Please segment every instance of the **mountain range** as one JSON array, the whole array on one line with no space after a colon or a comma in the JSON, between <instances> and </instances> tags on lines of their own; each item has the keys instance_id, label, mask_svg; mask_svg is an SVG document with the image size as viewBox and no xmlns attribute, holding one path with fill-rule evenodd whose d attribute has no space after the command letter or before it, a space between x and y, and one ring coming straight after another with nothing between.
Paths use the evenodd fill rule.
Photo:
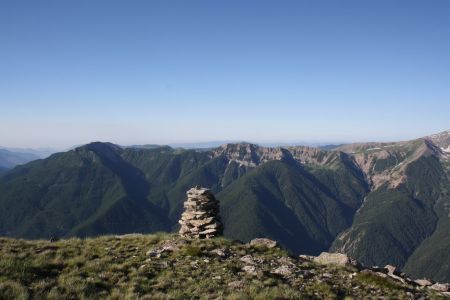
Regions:
<instances>
[{"instance_id":1,"label":"mountain range","mask_svg":"<svg viewBox=\"0 0 450 300\"><path fill-rule=\"evenodd\" d=\"M426 277L440 281L450 280L450 191L450 130L442 133L404 142L351 144L323 149L303 146L287 147L264 147L248 143L230 143L211 149L202 150L173 148L167 146L137 147L121 147L113 144L96 142L25 164L3 173L0 177L0 235L20 238L81 237L115 233L177 231L186 191L195 184L211 188L221 203L221 213L225 237L246 241L256 237L266 237L274 239L292 252L316 255L326 250L346 253L367 265L395 264L413 277Z\"/></svg>"},{"instance_id":2,"label":"mountain range","mask_svg":"<svg viewBox=\"0 0 450 300\"><path fill-rule=\"evenodd\" d=\"M40 157L32 153L26 152L18 152L0 148L0 172L5 171L14 167L17 165L23 164L40 158Z\"/></svg>"}]
</instances>

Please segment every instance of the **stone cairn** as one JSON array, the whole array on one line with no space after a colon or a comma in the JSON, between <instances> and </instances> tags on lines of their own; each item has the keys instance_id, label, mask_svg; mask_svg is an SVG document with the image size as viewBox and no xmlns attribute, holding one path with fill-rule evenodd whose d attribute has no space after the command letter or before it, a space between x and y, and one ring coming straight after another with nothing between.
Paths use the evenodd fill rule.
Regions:
<instances>
[{"instance_id":1,"label":"stone cairn","mask_svg":"<svg viewBox=\"0 0 450 300\"><path fill-rule=\"evenodd\" d=\"M223 227L219 217L219 201L217 200L209 189L196 186L187 191L187 198L184 204L185 211L183 213L179 222L181 226L179 233L183 237L204 239L202 238L211 238L222 234Z\"/></svg>"}]
</instances>

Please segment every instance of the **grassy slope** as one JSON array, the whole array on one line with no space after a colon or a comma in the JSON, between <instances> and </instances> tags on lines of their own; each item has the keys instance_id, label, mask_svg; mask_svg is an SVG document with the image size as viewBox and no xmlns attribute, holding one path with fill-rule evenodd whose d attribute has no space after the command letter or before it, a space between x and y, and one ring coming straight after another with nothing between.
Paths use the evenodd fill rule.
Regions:
<instances>
[{"instance_id":1,"label":"grassy slope","mask_svg":"<svg viewBox=\"0 0 450 300\"><path fill-rule=\"evenodd\" d=\"M391 280L364 273L357 274L353 268L327 267L289 257L287 252L277 248L270 249L231 242L223 239L185 241L176 236L164 234L150 235L106 236L93 239L69 239L51 243L47 241L29 241L0 238L0 299L138 299L185 299L189 298L240 299L284 299L288 298L327 299L342 299L347 296L358 299L385 297L391 299L409 299L413 293L417 297L434 297L430 292L399 284ZM173 243L179 243L180 247L172 252L164 252L160 258L154 257L150 258L145 254L148 250L157 248L169 240ZM261 261L256 268L256 275L247 274L242 268L247 264L239 259L246 255L250 255L255 259ZM278 266L287 262L295 265L295 271L291 277L285 277L271 273ZM211 253L215 249L222 249L229 253L227 257L221 257Z\"/></svg>"}]
</instances>

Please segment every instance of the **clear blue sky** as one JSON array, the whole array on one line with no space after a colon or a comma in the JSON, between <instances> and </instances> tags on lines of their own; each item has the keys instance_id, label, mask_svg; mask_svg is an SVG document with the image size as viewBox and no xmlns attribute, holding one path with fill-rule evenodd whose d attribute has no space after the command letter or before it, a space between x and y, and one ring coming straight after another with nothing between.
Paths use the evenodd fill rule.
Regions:
<instances>
[{"instance_id":1,"label":"clear blue sky","mask_svg":"<svg viewBox=\"0 0 450 300\"><path fill-rule=\"evenodd\" d=\"M450 128L450 1L396 1L392 0L318 1L185 1L95 1L44 1L2 0L0 7L0 146L65 147L97 140L128 144L186 142L217 140L244 140L258 142L324 142L410 139Z\"/></svg>"}]
</instances>

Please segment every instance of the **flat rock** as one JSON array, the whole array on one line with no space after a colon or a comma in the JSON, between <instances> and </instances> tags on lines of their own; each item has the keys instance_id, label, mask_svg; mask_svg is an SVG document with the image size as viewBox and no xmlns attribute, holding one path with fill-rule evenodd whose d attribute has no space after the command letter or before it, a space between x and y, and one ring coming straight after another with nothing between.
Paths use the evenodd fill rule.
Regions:
<instances>
[{"instance_id":1,"label":"flat rock","mask_svg":"<svg viewBox=\"0 0 450 300\"><path fill-rule=\"evenodd\" d=\"M415 282L415 283L421 286L431 286L433 283L430 281L426 279L418 279L413 281Z\"/></svg>"},{"instance_id":2,"label":"flat rock","mask_svg":"<svg viewBox=\"0 0 450 300\"><path fill-rule=\"evenodd\" d=\"M195 227L200 227L205 225L209 225L210 223L214 221L214 217L209 217L209 218L194 220L190 220L190 224L191 224Z\"/></svg>"},{"instance_id":3,"label":"flat rock","mask_svg":"<svg viewBox=\"0 0 450 300\"><path fill-rule=\"evenodd\" d=\"M242 268L243 271L251 275L256 276L257 274L256 267L254 266L247 265Z\"/></svg>"},{"instance_id":4,"label":"flat rock","mask_svg":"<svg viewBox=\"0 0 450 300\"><path fill-rule=\"evenodd\" d=\"M272 270L270 273L280 275L284 277L288 277L292 275L294 273L294 269L291 266L287 265L282 265Z\"/></svg>"},{"instance_id":5,"label":"flat rock","mask_svg":"<svg viewBox=\"0 0 450 300\"><path fill-rule=\"evenodd\" d=\"M199 234L204 235L216 233L218 231L215 229L206 229L206 230L199 232Z\"/></svg>"},{"instance_id":6,"label":"flat rock","mask_svg":"<svg viewBox=\"0 0 450 300\"><path fill-rule=\"evenodd\" d=\"M442 292L446 292L449 291L450 285L450 284L446 283L436 283L428 287L431 289Z\"/></svg>"},{"instance_id":7,"label":"flat rock","mask_svg":"<svg viewBox=\"0 0 450 300\"><path fill-rule=\"evenodd\" d=\"M265 246L268 248L273 248L277 246L277 242L273 240L265 238L257 238L250 241L250 243L251 246Z\"/></svg>"}]
</instances>

